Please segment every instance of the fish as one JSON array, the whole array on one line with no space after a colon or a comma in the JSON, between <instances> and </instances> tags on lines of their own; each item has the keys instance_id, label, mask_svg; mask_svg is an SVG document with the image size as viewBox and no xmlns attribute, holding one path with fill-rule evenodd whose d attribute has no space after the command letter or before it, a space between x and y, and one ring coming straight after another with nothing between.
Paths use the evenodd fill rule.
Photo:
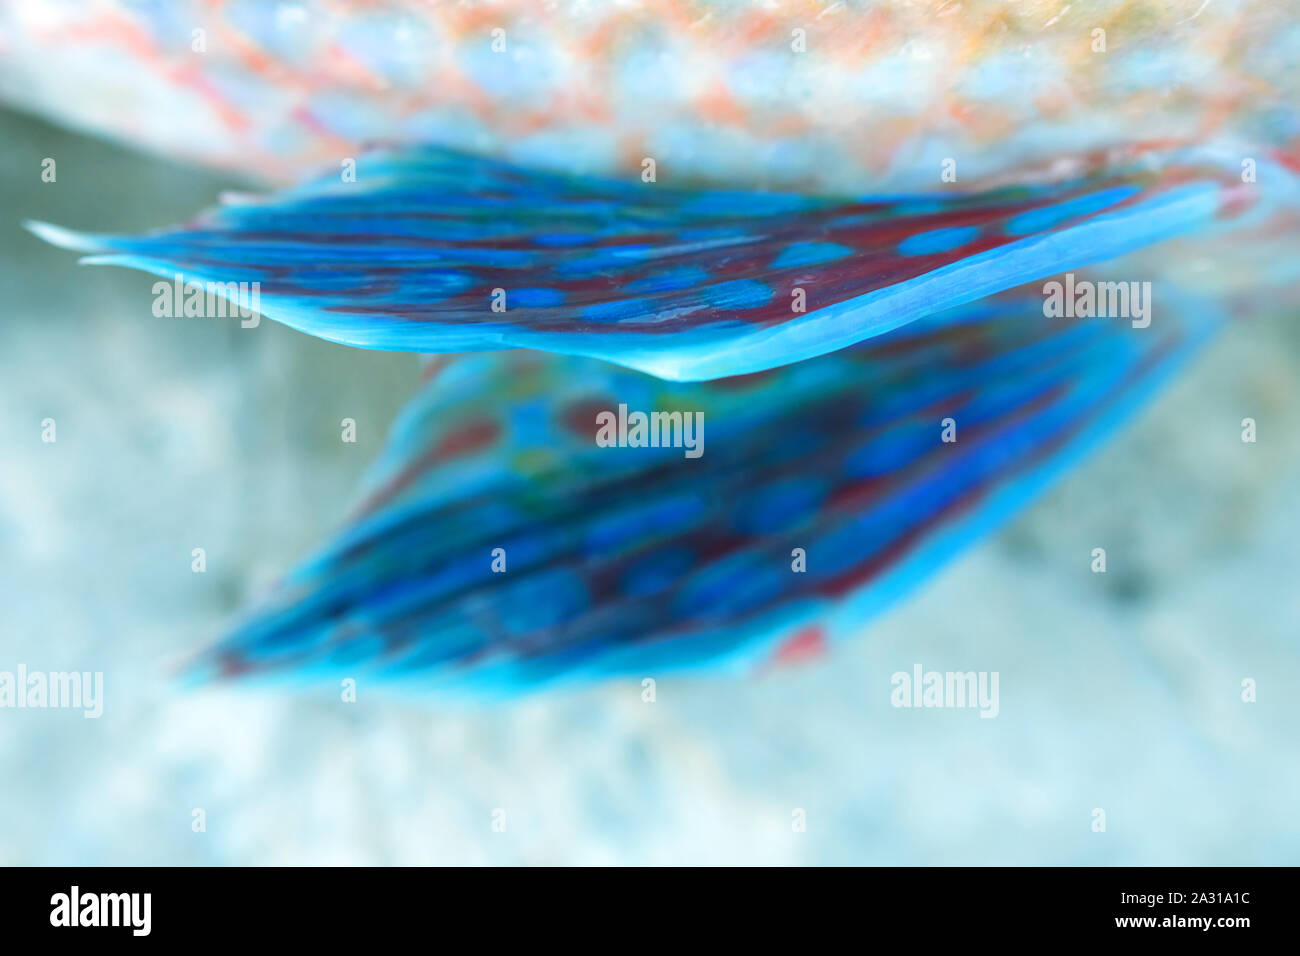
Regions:
<instances>
[{"instance_id":1,"label":"fish","mask_svg":"<svg viewBox=\"0 0 1300 956\"><path fill-rule=\"evenodd\" d=\"M427 382L403 409L347 520L183 667L184 680L309 687L352 677L422 700L498 701L566 686L667 674L754 675L839 645L1025 506L1117 431L1236 317L1294 297L1300 144L1290 10L1273 3L802 4L760 5L672 0L661 5L318 3L69 2L0 8L0 98L83 129L231 174L235 188L187 222L140 235L96 234L40 220L27 228L91 264L126 266L156 277L155 295L216 294L296 330L344 346L427 355ZM1188 250L1224 261L1209 280L1187 266Z\"/></svg>"},{"instance_id":2,"label":"fish","mask_svg":"<svg viewBox=\"0 0 1300 956\"><path fill-rule=\"evenodd\" d=\"M530 348L609 361L667 379L693 381L752 373L826 354L932 314L1070 268L1093 264L1181 235L1257 224L1296 200L1295 177L1279 155L1251 161L1268 186L1243 181L1239 155L1212 152L1140 150L1124 163L1112 158L1089 176L1048 185L1007 186L950 195L834 197L665 186L657 183L552 173L440 147L396 146L366 153L357 164L262 198L244 195L183 225L141 236L91 235L40 222L28 227L54 244L86 253L83 262L134 267L170 281L221 290L257 289L261 314L304 332L354 347L425 353Z\"/></svg>"},{"instance_id":3,"label":"fish","mask_svg":"<svg viewBox=\"0 0 1300 956\"><path fill-rule=\"evenodd\" d=\"M364 481L354 513L337 535L295 567L220 640L185 663L185 679L314 686L345 678L417 698L476 703L611 679L656 680L668 674L752 675L850 639L950 558L1016 513L1123 423L1224 324L1212 305L1161 287L1162 320L1146 328L1099 318L1045 319L1037 289L1020 289L932 315L838 352L748 375L681 384L586 358L516 350L447 357L430 367L429 381L395 422L387 447ZM600 441L601 426L640 415L696 423L702 454L692 457L688 427L647 428L642 440Z\"/></svg>"},{"instance_id":4,"label":"fish","mask_svg":"<svg viewBox=\"0 0 1300 956\"><path fill-rule=\"evenodd\" d=\"M309 170L337 164L371 142L432 143L555 171L586 175L624 175L655 159L663 182L715 181L737 186L834 194L936 189L947 159L963 184L1067 157L1155 139L1193 145L1230 138L1258 149L1296 138L1295 5L1275 0L1134 0L908 3L718 0L658 0L653 4L533 2L456 3L326 0L45 0L0 6L0 99L60 122L264 185L291 186Z\"/></svg>"}]
</instances>

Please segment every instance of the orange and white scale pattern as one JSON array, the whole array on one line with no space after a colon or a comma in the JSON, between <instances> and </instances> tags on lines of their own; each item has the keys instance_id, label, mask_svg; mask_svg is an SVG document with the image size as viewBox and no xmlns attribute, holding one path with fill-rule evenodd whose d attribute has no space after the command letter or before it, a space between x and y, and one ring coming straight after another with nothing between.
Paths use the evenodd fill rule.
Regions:
<instances>
[{"instance_id":1,"label":"orange and white scale pattern","mask_svg":"<svg viewBox=\"0 0 1300 956\"><path fill-rule=\"evenodd\" d=\"M712 3L696 0L629 3L495 2L185 0L130 4L113 0L40 0L0 4L0 96L10 103L190 161L237 169L260 181L282 182L354 154L370 140L430 141L579 173L635 171L654 157L659 177L836 191L888 188L936 188L944 159L955 159L963 182L1053 155L1153 139L1199 142L1224 134L1274 144L1294 136L1294 92L1285 51L1297 32L1291 4L1265 0L1210 4L1205 0L829 3Z\"/></svg>"}]
</instances>

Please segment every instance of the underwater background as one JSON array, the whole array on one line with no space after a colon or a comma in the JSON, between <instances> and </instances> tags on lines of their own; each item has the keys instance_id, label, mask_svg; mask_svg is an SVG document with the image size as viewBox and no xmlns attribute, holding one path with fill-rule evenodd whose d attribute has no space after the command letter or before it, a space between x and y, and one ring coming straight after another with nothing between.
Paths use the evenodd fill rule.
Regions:
<instances>
[{"instance_id":1,"label":"underwater background","mask_svg":"<svg viewBox=\"0 0 1300 956\"><path fill-rule=\"evenodd\" d=\"M1300 594L1294 585L1300 542L1300 330L1287 303L1230 325L1135 421L1003 530L942 569L911 597L824 656L748 679L660 677L652 705L636 680L545 694L478 710L412 701L362 686L353 704L332 688L287 694L247 687L183 688L172 671L343 519L357 481L421 376L417 356L346 349L278 326L151 316L152 277L123 270L79 269L19 226L34 217L95 231L132 231L183 219L241 180L170 163L8 112L0 113L0 289L5 305L0 370L0 669L104 671L104 715L89 721L77 710L0 710L0 864L1224 864L1295 863L1299 858ZM995 721L968 709L899 709L890 705L891 673L925 669L998 671L1002 699ZM1188 270L1234 270L1230 238L1196 245ZM60 157L57 190L33 173L48 155ZM1107 547L1108 574L1090 573L1090 550ZM1240 421L1259 421L1258 443L1241 442ZM357 442L339 442L339 421L357 421ZM191 573L192 548L207 550L207 573ZM41 421L58 421L58 442L41 443ZM1244 678L1258 682L1258 702L1241 701ZM1093 809L1106 809L1106 832L1092 831ZM505 833L491 826L496 809L508 815ZM206 830L192 830L194 810L204 810Z\"/></svg>"}]
</instances>

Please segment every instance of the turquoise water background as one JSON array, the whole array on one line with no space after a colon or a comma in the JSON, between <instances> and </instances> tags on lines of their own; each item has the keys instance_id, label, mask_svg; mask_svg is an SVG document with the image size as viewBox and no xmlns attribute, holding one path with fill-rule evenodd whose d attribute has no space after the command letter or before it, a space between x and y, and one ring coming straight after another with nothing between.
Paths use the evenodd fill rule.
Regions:
<instances>
[{"instance_id":1,"label":"turquoise water background","mask_svg":"<svg viewBox=\"0 0 1300 956\"><path fill-rule=\"evenodd\" d=\"M150 276L83 266L20 229L27 217L88 229L139 230L185 218L239 181L167 163L9 113L0 113L0 328L0 670L103 670L104 716L86 721L78 711L0 710L0 864L593 863L1227 864L1300 862L1300 588L1300 333L1285 309L1235 326L1121 436L1005 530L949 566L911 600L823 659L749 680L660 680L654 704L643 703L639 683L617 684L475 712L395 700L364 686L353 704L329 687L314 695L175 686L169 670L343 518L352 487L419 378L417 358L336 347L265 321L252 331L226 320L153 318ZM901 710L890 706L891 673L924 668L1000 672L1000 716L983 721L974 710ZM1107 547L1108 574L1089 572L1090 550ZM58 158L58 184L39 181L43 157ZM1239 441L1244 416L1260 422L1255 446ZM339 421L356 419L358 442L339 442ZM58 442L41 443L41 420L56 419ZM191 573L192 548L206 549L207 573ZM1241 702L1242 679L1258 681L1258 702ZM1187 268L1219 268L1212 248ZM1107 832L1092 832L1093 809L1106 810ZM505 833L491 827L496 809L505 810ZM206 830L193 830L194 809L204 810Z\"/></svg>"}]
</instances>

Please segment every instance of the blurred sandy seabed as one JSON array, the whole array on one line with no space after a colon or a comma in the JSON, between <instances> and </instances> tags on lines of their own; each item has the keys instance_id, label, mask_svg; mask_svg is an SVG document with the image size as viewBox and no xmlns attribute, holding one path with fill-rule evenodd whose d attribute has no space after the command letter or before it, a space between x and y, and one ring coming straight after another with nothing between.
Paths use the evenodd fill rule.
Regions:
<instances>
[{"instance_id":1,"label":"blurred sandy seabed","mask_svg":"<svg viewBox=\"0 0 1300 956\"><path fill-rule=\"evenodd\" d=\"M950 565L909 601L822 660L750 680L659 678L653 705L631 681L474 712L417 705L362 684L356 704L343 704L335 687L307 696L232 688L180 690L167 670L340 521L359 474L380 449L389 421L418 384L416 357L340 348L266 321L251 331L230 320L153 318L149 275L85 266L20 230L23 218L125 232L182 220L240 182L172 165L3 112L0 286L6 307L0 365L0 607L0 669L104 670L106 705L99 721L75 711L0 710L0 864L839 863L978 864L1249 864L1299 861L1300 591L1295 586L1300 524L1300 338L1293 315L1277 314L1232 327L1131 427L1007 529ZM913 667L1000 672L1001 715L983 721L975 710L900 710L890 706L890 674ZM40 183L42 157L58 157L58 184ZM1108 574L1089 573L1090 550L1107 547ZM1259 420L1259 444L1240 442L1240 419ZM339 442L339 421L357 420L357 444ZM191 548L207 549L207 574L190 572ZM1258 681L1258 703L1240 702L1242 678ZM58 443L41 443L40 421L56 419ZM1095 807L1107 811L1107 833L1090 830ZM206 811L206 832L191 832L193 809ZM507 832L492 832L495 808L506 810ZM792 831L794 809L807 812L807 832Z\"/></svg>"}]
</instances>

